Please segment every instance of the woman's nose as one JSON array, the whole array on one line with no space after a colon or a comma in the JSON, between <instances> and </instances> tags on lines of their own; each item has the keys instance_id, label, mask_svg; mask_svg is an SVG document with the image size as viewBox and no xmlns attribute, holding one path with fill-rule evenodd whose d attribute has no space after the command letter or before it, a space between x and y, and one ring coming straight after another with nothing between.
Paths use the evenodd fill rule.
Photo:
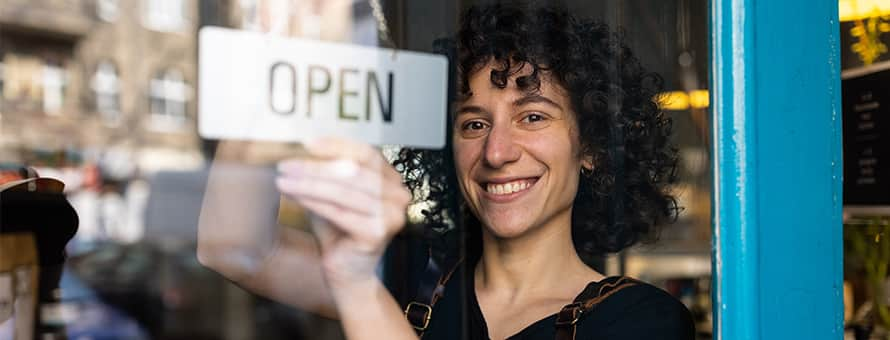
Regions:
<instances>
[{"instance_id":1,"label":"woman's nose","mask_svg":"<svg viewBox=\"0 0 890 340\"><path fill-rule=\"evenodd\" d=\"M520 149L516 143L509 127L503 125L499 126L494 126L487 137L485 145L484 156L486 165L495 168L500 168L507 164L518 160L521 154Z\"/></svg>"}]
</instances>

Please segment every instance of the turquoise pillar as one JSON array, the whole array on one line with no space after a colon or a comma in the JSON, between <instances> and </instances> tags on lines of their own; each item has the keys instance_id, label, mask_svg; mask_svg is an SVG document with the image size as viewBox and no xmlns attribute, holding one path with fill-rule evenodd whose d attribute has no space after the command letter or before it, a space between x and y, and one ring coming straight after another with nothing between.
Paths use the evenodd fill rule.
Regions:
<instances>
[{"instance_id":1,"label":"turquoise pillar","mask_svg":"<svg viewBox=\"0 0 890 340\"><path fill-rule=\"evenodd\" d=\"M837 0L713 0L710 5L711 79L713 118L713 217L714 325L716 339L843 339L842 266L842 161L839 34Z\"/></svg>"}]
</instances>

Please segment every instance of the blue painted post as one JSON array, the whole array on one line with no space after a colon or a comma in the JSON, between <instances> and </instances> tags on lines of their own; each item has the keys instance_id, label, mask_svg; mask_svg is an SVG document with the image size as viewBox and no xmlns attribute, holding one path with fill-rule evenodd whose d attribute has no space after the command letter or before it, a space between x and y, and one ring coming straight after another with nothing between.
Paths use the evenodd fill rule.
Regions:
<instances>
[{"instance_id":1,"label":"blue painted post","mask_svg":"<svg viewBox=\"0 0 890 340\"><path fill-rule=\"evenodd\" d=\"M838 7L837 0L712 0L711 5L711 34L713 126L714 219L713 248L715 338L722 339L843 339L842 264L842 160Z\"/></svg>"}]
</instances>

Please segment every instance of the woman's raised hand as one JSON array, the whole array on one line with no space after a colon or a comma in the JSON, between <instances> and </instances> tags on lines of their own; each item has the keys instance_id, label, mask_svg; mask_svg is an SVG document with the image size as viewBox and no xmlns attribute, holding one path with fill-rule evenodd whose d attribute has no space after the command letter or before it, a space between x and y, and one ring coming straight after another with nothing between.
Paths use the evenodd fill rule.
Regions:
<instances>
[{"instance_id":1,"label":"woman's raised hand","mask_svg":"<svg viewBox=\"0 0 890 340\"><path fill-rule=\"evenodd\" d=\"M392 237L404 227L406 220L406 210L411 200L411 194L401 181L401 177L378 150L369 145L339 138L324 138L305 144L307 152L313 157L285 160L278 164L279 175L276 179L276 185L283 194L296 201L310 212L311 228L319 243L322 269L329 286L333 291L372 280L377 280L375 270L385 249Z\"/></svg>"},{"instance_id":2,"label":"woman's raised hand","mask_svg":"<svg viewBox=\"0 0 890 340\"><path fill-rule=\"evenodd\" d=\"M402 185L401 177L378 150L368 145L342 139L326 138L306 144L306 149L313 157L279 162L279 176L275 182L280 191L299 203L311 213L311 228L318 242L322 271L347 337L351 339L417 339L416 335L395 300L384 287L376 275L375 270L386 247L393 236L403 228L406 221L406 209L411 200L410 192Z\"/></svg>"},{"instance_id":3,"label":"woman's raised hand","mask_svg":"<svg viewBox=\"0 0 890 340\"><path fill-rule=\"evenodd\" d=\"M377 264L392 237L403 228L406 221L406 209L411 199L409 191L402 185L401 177L378 150L368 145L341 139L327 138L307 144L305 148L309 156L279 162L277 175L258 167L229 165L224 162L216 162L212 167L199 225L198 257L201 262L256 293L326 316L339 318L349 339L417 339L416 335L404 316L398 304L376 275ZM279 195L274 188L309 211L312 235L298 229L278 226L275 210L279 203ZM223 151L240 152L236 145L221 145Z\"/></svg>"}]
</instances>

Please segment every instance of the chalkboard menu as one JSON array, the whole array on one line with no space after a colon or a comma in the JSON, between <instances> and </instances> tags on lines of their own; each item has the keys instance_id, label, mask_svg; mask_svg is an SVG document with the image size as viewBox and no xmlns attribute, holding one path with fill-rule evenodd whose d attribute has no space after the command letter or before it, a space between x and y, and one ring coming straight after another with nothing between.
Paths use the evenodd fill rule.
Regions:
<instances>
[{"instance_id":1,"label":"chalkboard menu","mask_svg":"<svg viewBox=\"0 0 890 340\"><path fill-rule=\"evenodd\" d=\"M862 206L890 206L890 69L881 70L842 79L844 162L844 204Z\"/></svg>"}]
</instances>

